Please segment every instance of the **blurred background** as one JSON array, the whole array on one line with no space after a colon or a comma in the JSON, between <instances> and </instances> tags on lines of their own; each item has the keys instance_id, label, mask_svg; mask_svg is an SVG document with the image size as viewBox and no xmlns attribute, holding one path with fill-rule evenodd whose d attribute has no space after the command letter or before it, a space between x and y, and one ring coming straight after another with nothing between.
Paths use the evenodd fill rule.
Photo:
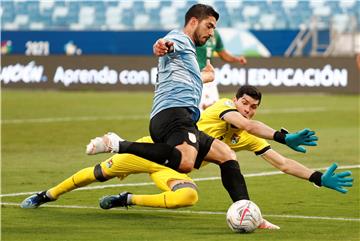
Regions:
<instances>
[{"instance_id":1,"label":"blurred background","mask_svg":"<svg viewBox=\"0 0 360 241\"><path fill-rule=\"evenodd\" d=\"M215 58L214 64L217 68L217 81L221 92L242 84L250 84L262 87L263 91L288 92L305 91L347 93L359 93L359 69L356 57L360 52L360 1L354 0L330 1L320 0L300 1L302 0L262 1L230 0L222 1L162 1L158 0L140 1L60 1L46 0L40 1L6 0L1 2L0 12L1 18L1 75L0 79L2 87L53 89L152 90L156 75L157 60L152 54L152 46L155 41L174 28L181 28L184 24L184 16L189 7L196 3L205 3L213 6L221 15L217 27L227 50L236 55L243 55L249 59L248 65L242 66L235 64L230 65Z\"/></svg>"}]
</instances>

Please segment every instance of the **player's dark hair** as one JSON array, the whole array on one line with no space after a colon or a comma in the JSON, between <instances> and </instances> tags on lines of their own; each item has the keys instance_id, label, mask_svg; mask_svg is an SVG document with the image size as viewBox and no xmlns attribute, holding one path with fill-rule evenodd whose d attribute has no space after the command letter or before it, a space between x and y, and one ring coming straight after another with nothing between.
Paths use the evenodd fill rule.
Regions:
<instances>
[{"instance_id":1,"label":"player's dark hair","mask_svg":"<svg viewBox=\"0 0 360 241\"><path fill-rule=\"evenodd\" d=\"M185 25L184 25L185 27L192 17L194 17L200 21L210 16L213 16L217 21L219 18L219 13L216 12L213 7L203 4L195 4L188 10L185 16Z\"/></svg>"},{"instance_id":2,"label":"player's dark hair","mask_svg":"<svg viewBox=\"0 0 360 241\"><path fill-rule=\"evenodd\" d=\"M262 95L261 93L256 87L248 85L243 85L245 86L240 87L237 92L236 94L236 98L238 99L242 97L245 94L251 97L256 100L259 100L259 104L260 106Z\"/></svg>"}]
</instances>

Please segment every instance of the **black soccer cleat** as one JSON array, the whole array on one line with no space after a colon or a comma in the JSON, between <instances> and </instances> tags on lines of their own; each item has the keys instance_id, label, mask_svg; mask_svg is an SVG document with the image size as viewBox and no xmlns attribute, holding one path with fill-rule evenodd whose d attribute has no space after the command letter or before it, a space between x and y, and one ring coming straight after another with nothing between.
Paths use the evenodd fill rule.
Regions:
<instances>
[{"instance_id":1,"label":"black soccer cleat","mask_svg":"<svg viewBox=\"0 0 360 241\"><path fill-rule=\"evenodd\" d=\"M117 195L110 195L102 197L99 201L99 204L102 209L110 209L116 207L127 207L132 205L128 204L128 195L133 193L127 192L123 192Z\"/></svg>"},{"instance_id":2,"label":"black soccer cleat","mask_svg":"<svg viewBox=\"0 0 360 241\"><path fill-rule=\"evenodd\" d=\"M42 191L44 192L37 193L25 199L20 205L21 208L36 208L43 204L47 202L53 201L55 201L51 199L46 195L46 191Z\"/></svg>"}]
</instances>

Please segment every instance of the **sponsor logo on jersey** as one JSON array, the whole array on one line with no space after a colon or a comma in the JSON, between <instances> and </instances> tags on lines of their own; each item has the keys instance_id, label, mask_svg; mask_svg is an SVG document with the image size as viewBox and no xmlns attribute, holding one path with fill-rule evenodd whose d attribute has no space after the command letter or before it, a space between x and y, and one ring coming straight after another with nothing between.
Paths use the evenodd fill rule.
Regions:
<instances>
[{"instance_id":1,"label":"sponsor logo on jersey","mask_svg":"<svg viewBox=\"0 0 360 241\"><path fill-rule=\"evenodd\" d=\"M231 138L231 144L237 144L239 142L240 138L240 136L238 136L238 135L234 133Z\"/></svg>"},{"instance_id":2,"label":"sponsor logo on jersey","mask_svg":"<svg viewBox=\"0 0 360 241\"><path fill-rule=\"evenodd\" d=\"M228 107L235 108L234 102L231 100L226 100L224 103L224 105Z\"/></svg>"}]
</instances>

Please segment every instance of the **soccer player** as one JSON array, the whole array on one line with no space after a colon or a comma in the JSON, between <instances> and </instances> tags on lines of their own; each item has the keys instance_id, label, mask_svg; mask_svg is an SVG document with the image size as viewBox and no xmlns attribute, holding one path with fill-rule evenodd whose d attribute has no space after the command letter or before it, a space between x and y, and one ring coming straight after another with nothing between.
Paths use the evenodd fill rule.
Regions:
<instances>
[{"instance_id":1,"label":"soccer player","mask_svg":"<svg viewBox=\"0 0 360 241\"><path fill-rule=\"evenodd\" d=\"M159 58L158 71L158 76L152 110L150 118L150 134L154 143L147 143L131 142L120 139L116 144L116 152L133 154L184 173L190 172L193 168L197 168L206 155L207 160L220 165L222 181L224 186L234 200L248 198L247 192L241 186L244 181L240 168L235 156L226 144L198 130L196 124L200 115L199 104L203 82L213 81L214 75L214 70L209 61L201 73L196 58L195 47L205 44L208 39L213 36L219 14L210 6L201 4L194 4L187 12L185 16L185 25L182 31L173 30L161 40L168 49L166 55ZM316 138L313 132L306 130L300 133L290 134L281 133L263 124L252 122L252 127L257 134L268 139L275 139L298 151L301 145L314 145L312 138ZM102 138L95 138L91 146L101 145ZM89 154L96 154L96 147L94 151L89 150Z\"/></svg>"},{"instance_id":2,"label":"soccer player","mask_svg":"<svg viewBox=\"0 0 360 241\"><path fill-rule=\"evenodd\" d=\"M230 63L239 63L243 65L247 63L246 57L242 56L235 56L225 49L219 32L215 28L214 35L202 46L197 46L196 49L197 59L199 66L200 70L204 69L207 65L207 61L212 59L214 52L218 54L223 61ZM199 106L200 110L202 111L214 103L219 99L219 94L216 81L211 81L213 82L204 83L203 88L201 99ZM153 46L153 53L159 57L163 56L168 53L169 47L172 46L171 44L167 46L165 41L157 41Z\"/></svg>"},{"instance_id":3,"label":"soccer player","mask_svg":"<svg viewBox=\"0 0 360 241\"><path fill-rule=\"evenodd\" d=\"M221 168L222 177L225 188L232 191L237 198L248 196L236 184L243 182L243 177L233 154L228 146L220 141L213 138L198 130L196 123L200 116L199 104L201 95L203 82L214 81L214 70L210 62L200 71L196 58L196 46L201 46L213 35L219 15L211 6L200 4L194 4L187 12L185 16L185 24L182 31L173 30L162 39L169 47L167 54L159 58L158 69L158 74L150 119L150 134L154 143L129 142L121 139L118 143L117 153L129 153L185 173L189 172L201 162L206 155L208 159L216 163L222 163ZM303 144L308 137L296 135L297 144ZM268 129L269 134L273 135L274 130ZM102 143L92 143L95 146Z\"/></svg>"},{"instance_id":4,"label":"soccer player","mask_svg":"<svg viewBox=\"0 0 360 241\"><path fill-rule=\"evenodd\" d=\"M211 6L200 4L194 4L187 12L185 16L185 24L182 31L174 30L167 34L163 40L172 43L167 54L159 58L158 69L158 74L150 119L150 134L154 143L145 143L122 141L120 142L119 153L130 153L186 173L192 170L199 151L199 145L203 145L205 148L209 149L213 139L207 135L198 131L196 124L199 118L200 114L198 107L201 95L203 82L211 82L214 78L214 70L209 61L206 66L201 72L197 63L196 56L196 46L201 46L213 35L219 15ZM219 148L218 156L228 151L227 146L218 142Z\"/></svg>"}]
</instances>

